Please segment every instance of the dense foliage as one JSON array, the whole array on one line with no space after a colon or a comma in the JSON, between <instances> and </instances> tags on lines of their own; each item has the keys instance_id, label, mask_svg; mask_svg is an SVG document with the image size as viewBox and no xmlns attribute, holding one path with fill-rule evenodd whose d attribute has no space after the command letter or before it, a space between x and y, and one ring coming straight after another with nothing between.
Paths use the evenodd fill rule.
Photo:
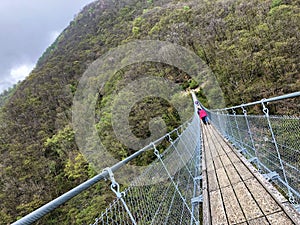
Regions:
<instances>
[{"instance_id":1,"label":"dense foliage","mask_svg":"<svg viewBox=\"0 0 300 225\"><path fill-rule=\"evenodd\" d=\"M95 170L79 151L74 139L74 133L71 122L71 106L78 82L88 65L114 47L137 39L167 41L181 45L193 51L206 62L215 74L226 97L226 105L233 105L300 90L300 32L300 5L298 0L239 0L235 1L159 0L99 0L85 7L40 58L35 68L28 78L19 85L17 89L3 107L0 117L0 152L1 156L0 169L0 224L7 224L26 214L96 174ZM103 87L100 93L96 110L97 129L108 149L121 160L133 152L117 140L112 131L110 103L115 91L123 87L128 81L136 79L139 74L148 74L164 77L182 85L183 89L195 88L199 85L182 71L164 64L146 63L128 67L121 71ZM89 224L111 198L106 184L101 183L39 221L39 224ZM143 101L133 109L130 120L135 136L146 137L150 134L146 124L152 117L163 116L169 130L178 125L178 116L172 106L161 99L154 98ZM144 164L152 160L151 156L140 159L139 164ZM143 106L151 101L150 106ZM201 98L206 98L200 93Z\"/></svg>"},{"instance_id":2,"label":"dense foliage","mask_svg":"<svg viewBox=\"0 0 300 225\"><path fill-rule=\"evenodd\" d=\"M5 104L14 93L17 88L17 84L13 85L13 87L9 88L8 89L3 91L0 95L0 109L4 104L5 106Z\"/></svg>"}]
</instances>

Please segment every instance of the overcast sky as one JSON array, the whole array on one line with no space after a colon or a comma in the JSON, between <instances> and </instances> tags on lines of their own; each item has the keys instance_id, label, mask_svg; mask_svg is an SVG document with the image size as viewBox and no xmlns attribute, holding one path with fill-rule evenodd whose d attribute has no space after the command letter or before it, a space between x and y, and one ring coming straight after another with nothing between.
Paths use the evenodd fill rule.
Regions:
<instances>
[{"instance_id":1,"label":"overcast sky","mask_svg":"<svg viewBox=\"0 0 300 225\"><path fill-rule=\"evenodd\" d=\"M32 69L40 56L62 31L68 26L69 22L73 20L74 16L87 4L94 1L92 0L0 0L0 93L4 90L26 77Z\"/></svg>"}]
</instances>

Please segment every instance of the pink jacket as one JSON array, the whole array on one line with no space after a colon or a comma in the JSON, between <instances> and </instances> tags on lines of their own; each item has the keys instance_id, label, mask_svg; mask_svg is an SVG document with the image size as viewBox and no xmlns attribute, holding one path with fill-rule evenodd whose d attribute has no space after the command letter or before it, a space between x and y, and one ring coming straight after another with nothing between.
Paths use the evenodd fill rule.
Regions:
<instances>
[{"instance_id":1,"label":"pink jacket","mask_svg":"<svg viewBox=\"0 0 300 225\"><path fill-rule=\"evenodd\" d=\"M199 115L201 119L205 117L206 115L207 117L207 112L206 114L205 110L201 109L199 112Z\"/></svg>"}]
</instances>

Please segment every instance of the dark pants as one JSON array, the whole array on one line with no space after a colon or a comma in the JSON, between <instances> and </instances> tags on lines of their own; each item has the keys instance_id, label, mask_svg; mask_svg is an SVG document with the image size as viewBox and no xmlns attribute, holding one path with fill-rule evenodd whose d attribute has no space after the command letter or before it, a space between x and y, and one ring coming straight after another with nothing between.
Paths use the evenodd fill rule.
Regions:
<instances>
[{"instance_id":1,"label":"dark pants","mask_svg":"<svg viewBox=\"0 0 300 225\"><path fill-rule=\"evenodd\" d=\"M209 124L207 116L206 116L202 118L202 120L205 125L208 124Z\"/></svg>"}]
</instances>

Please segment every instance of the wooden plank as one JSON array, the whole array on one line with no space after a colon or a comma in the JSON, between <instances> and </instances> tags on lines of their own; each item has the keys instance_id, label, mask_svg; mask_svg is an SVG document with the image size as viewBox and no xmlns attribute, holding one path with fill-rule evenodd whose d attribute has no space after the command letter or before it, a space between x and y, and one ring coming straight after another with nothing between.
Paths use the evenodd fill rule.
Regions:
<instances>
[{"instance_id":1,"label":"wooden plank","mask_svg":"<svg viewBox=\"0 0 300 225\"><path fill-rule=\"evenodd\" d=\"M237 196L237 198L240 204L245 215L247 220L249 220L263 216L263 214L258 206L254 200L243 182L241 182L234 185L233 186L234 190Z\"/></svg>"},{"instance_id":2,"label":"wooden plank","mask_svg":"<svg viewBox=\"0 0 300 225\"><path fill-rule=\"evenodd\" d=\"M254 170L253 172L255 176L271 194L277 201L281 203L288 202L288 201L274 186L264 178L262 174L261 174L251 165L249 165L250 169L253 168L254 168Z\"/></svg>"},{"instance_id":3,"label":"wooden plank","mask_svg":"<svg viewBox=\"0 0 300 225\"><path fill-rule=\"evenodd\" d=\"M223 140L220 140L219 138L217 139L218 143L219 146L217 150L220 157L221 156L226 155L226 151L225 153L223 146L225 144L221 141Z\"/></svg>"},{"instance_id":4,"label":"wooden plank","mask_svg":"<svg viewBox=\"0 0 300 225\"><path fill-rule=\"evenodd\" d=\"M227 154L231 152L233 152L233 150L226 144L227 145L223 145L224 150Z\"/></svg>"},{"instance_id":5,"label":"wooden plank","mask_svg":"<svg viewBox=\"0 0 300 225\"><path fill-rule=\"evenodd\" d=\"M214 191L218 189L219 189L217 178L215 172L216 171L211 171L207 173L208 179L208 185L209 191Z\"/></svg>"},{"instance_id":6,"label":"wooden plank","mask_svg":"<svg viewBox=\"0 0 300 225\"><path fill-rule=\"evenodd\" d=\"M207 136L204 132L203 135L203 140L204 148L207 149L209 148L209 143L207 137Z\"/></svg>"},{"instance_id":7,"label":"wooden plank","mask_svg":"<svg viewBox=\"0 0 300 225\"><path fill-rule=\"evenodd\" d=\"M211 218L210 213L209 201L208 192L208 180L206 158L206 154L208 147L206 139L204 141L204 129L202 129L202 134L203 136L202 143L204 147L204 150L202 160L202 186L203 204L203 223L206 224L211 224L210 219Z\"/></svg>"},{"instance_id":8,"label":"wooden plank","mask_svg":"<svg viewBox=\"0 0 300 225\"><path fill-rule=\"evenodd\" d=\"M248 224L251 225L269 225L269 223L265 217L260 217L262 218L258 218L253 220L248 221Z\"/></svg>"},{"instance_id":9,"label":"wooden plank","mask_svg":"<svg viewBox=\"0 0 300 225\"><path fill-rule=\"evenodd\" d=\"M216 170L220 168L223 168L223 165L220 159L220 157L216 157L214 158L213 158L215 169Z\"/></svg>"},{"instance_id":10,"label":"wooden plank","mask_svg":"<svg viewBox=\"0 0 300 225\"><path fill-rule=\"evenodd\" d=\"M224 139L219 133L219 131L218 133L214 127L212 130L216 140L216 142L220 143L221 146L222 144L222 153L220 155L224 154L223 153L223 152L228 153L233 151L232 148L229 147L227 143L229 142L225 140Z\"/></svg>"},{"instance_id":11,"label":"wooden plank","mask_svg":"<svg viewBox=\"0 0 300 225\"><path fill-rule=\"evenodd\" d=\"M232 164L227 155L226 153L225 155L223 155L220 157L222 162L225 167L228 165L231 165Z\"/></svg>"},{"instance_id":12,"label":"wooden plank","mask_svg":"<svg viewBox=\"0 0 300 225\"><path fill-rule=\"evenodd\" d=\"M261 209L265 215L280 211L281 209L280 207L266 190L257 180L253 178L246 181L245 182L246 185L249 189L252 194L256 200Z\"/></svg>"},{"instance_id":13,"label":"wooden plank","mask_svg":"<svg viewBox=\"0 0 300 225\"><path fill-rule=\"evenodd\" d=\"M226 155L226 153L223 149L221 144L217 150L218 152L219 157L220 156Z\"/></svg>"},{"instance_id":14,"label":"wooden plank","mask_svg":"<svg viewBox=\"0 0 300 225\"><path fill-rule=\"evenodd\" d=\"M208 193L210 194L210 201L212 224L215 225L228 225L227 220L223 206L220 190L219 190Z\"/></svg>"},{"instance_id":15,"label":"wooden plank","mask_svg":"<svg viewBox=\"0 0 300 225\"><path fill-rule=\"evenodd\" d=\"M281 205L281 206L284 211L293 222L300 225L300 216L284 196L269 182L251 165L245 158L241 158L241 159L254 175L257 179L279 205Z\"/></svg>"},{"instance_id":16,"label":"wooden plank","mask_svg":"<svg viewBox=\"0 0 300 225\"><path fill-rule=\"evenodd\" d=\"M207 180L208 179L206 171L203 171L202 177L203 176L202 182L202 186L203 204L203 224L210 224L210 220L209 201L208 195Z\"/></svg>"},{"instance_id":17,"label":"wooden plank","mask_svg":"<svg viewBox=\"0 0 300 225\"><path fill-rule=\"evenodd\" d=\"M204 157L206 165L207 172L208 171L214 170L214 167L213 162L211 158Z\"/></svg>"},{"instance_id":18,"label":"wooden plank","mask_svg":"<svg viewBox=\"0 0 300 225\"><path fill-rule=\"evenodd\" d=\"M218 157L219 156L215 146L213 145L215 144L211 144L210 151L211 149L211 154L212 158Z\"/></svg>"},{"instance_id":19,"label":"wooden plank","mask_svg":"<svg viewBox=\"0 0 300 225\"><path fill-rule=\"evenodd\" d=\"M294 225L294 223L289 219L285 213L281 211L282 212L280 212L273 214L267 216L268 221L269 219L270 224L275 225Z\"/></svg>"},{"instance_id":20,"label":"wooden plank","mask_svg":"<svg viewBox=\"0 0 300 225\"><path fill-rule=\"evenodd\" d=\"M222 188L230 185L230 182L227 176L224 168L221 168L216 170L218 181L220 188Z\"/></svg>"},{"instance_id":21,"label":"wooden plank","mask_svg":"<svg viewBox=\"0 0 300 225\"><path fill-rule=\"evenodd\" d=\"M232 162L232 163L239 162L241 161L233 151L231 152L230 152L227 154L230 159Z\"/></svg>"},{"instance_id":22,"label":"wooden plank","mask_svg":"<svg viewBox=\"0 0 300 225\"><path fill-rule=\"evenodd\" d=\"M205 140L204 141L204 145L205 157L207 158L211 158L211 155L209 143Z\"/></svg>"},{"instance_id":23,"label":"wooden plank","mask_svg":"<svg viewBox=\"0 0 300 225\"><path fill-rule=\"evenodd\" d=\"M299 224L300 225L300 213L296 211L294 207L288 202L282 204L286 214L292 219L295 224Z\"/></svg>"},{"instance_id":24,"label":"wooden plank","mask_svg":"<svg viewBox=\"0 0 300 225\"><path fill-rule=\"evenodd\" d=\"M239 174L244 181L248 179L253 177L253 174L251 174L247 167L241 162L237 162L235 163L234 164L234 165Z\"/></svg>"},{"instance_id":25,"label":"wooden plank","mask_svg":"<svg viewBox=\"0 0 300 225\"><path fill-rule=\"evenodd\" d=\"M205 148L207 149L209 147L209 143L207 139L207 136L203 135L203 143Z\"/></svg>"},{"instance_id":26,"label":"wooden plank","mask_svg":"<svg viewBox=\"0 0 300 225\"><path fill-rule=\"evenodd\" d=\"M221 191L223 198L224 203L226 212L227 214L228 221L230 224L234 224L244 222L246 221L246 219L238 202L233 190L231 186L223 188L222 187Z\"/></svg>"},{"instance_id":27,"label":"wooden plank","mask_svg":"<svg viewBox=\"0 0 300 225\"><path fill-rule=\"evenodd\" d=\"M207 170L208 172L213 171L215 170L212 158L206 158L206 164Z\"/></svg>"},{"instance_id":28,"label":"wooden plank","mask_svg":"<svg viewBox=\"0 0 300 225\"><path fill-rule=\"evenodd\" d=\"M210 147L210 150L212 158L217 157L218 155L218 153L216 149L215 143L218 143L214 140L215 141L212 141L212 137L211 134L208 134L207 139L208 137L208 143Z\"/></svg>"},{"instance_id":29,"label":"wooden plank","mask_svg":"<svg viewBox=\"0 0 300 225\"><path fill-rule=\"evenodd\" d=\"M228 145L228 141L224 140L222 137L220 137L220 141L219 141L222 146L223 150L225 153L229 153L233 151L232 148Z\"/></svg>"},{"instance_id":30,"label":"wooden plank","mask_svg":"<svg viewBox=\"0 0 300 225\"><path fill-rule=\"evenodd\" d=\"M202 172L205 173L207 171L207 167L205 153L205 149L203 149L204 152L202 154Z\"/></svg>"},{"instance_id":31,"label":"wooden plank","mask_svg":"<svg viewBox=\"0 0 300 225\"><path fill-rule=\"evenodd\" d=\"M227 166L226 165L225 169L229 178L229 179L231 183L231 184L235 184L242 181L242 180L239 175L238 173L232 164Z\"/></svg>"}]
</instances>

